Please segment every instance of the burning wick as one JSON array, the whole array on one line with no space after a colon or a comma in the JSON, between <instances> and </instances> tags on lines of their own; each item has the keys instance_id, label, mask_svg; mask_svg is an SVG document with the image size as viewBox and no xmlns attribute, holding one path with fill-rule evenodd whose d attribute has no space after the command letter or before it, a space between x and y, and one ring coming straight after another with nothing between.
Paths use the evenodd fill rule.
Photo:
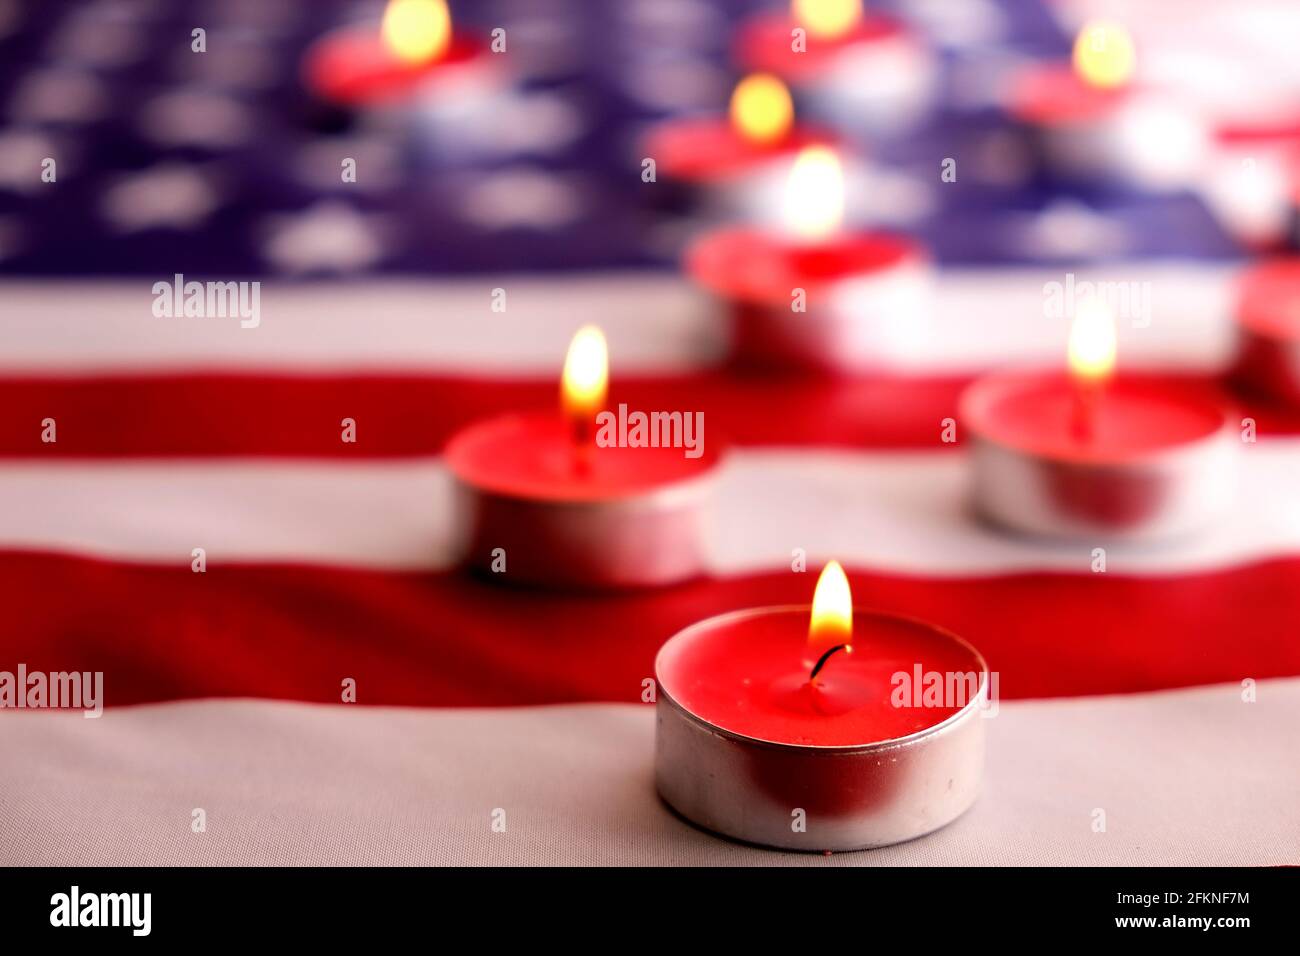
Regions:
<instances>
[{"instance_id":1,"label":"burning wick","mask_svg":"<svg viewBox=\"0 0 1300 956\"><path fill-rule=\"evenodd\" d=\"M824 667L831 656L841 650L848 654L853 653L853 648L851 644L839 644L832 647L821 656L813 667L808 678L810 683L815 682L817 676Z\"/></svg>"},{"instance_id":2,"label":"burning wick","mask_svg":"<svg viewBox=\"0 0 1300 956\"><path fill-rule=\"evenodd\" d=\"M570 424L576 462L581 468L589 464L590 449L593 444L595 417L605 404L608 382L608 355L606 341L600 328L588 324L577 331L570 343L563 368L561 388L561 406Z\"/></svg>"},{"instance_id":3,"label":"burning wick","mask_svg":"<svg viewBox=\"0 0 1300 956\"><path fill-rule=\"evenodd\" d=\"M1107 382L1113 374L1116 362L1116 335L1114 321L1109 309L1101 302L1090 298L1078 307L1070 332L1068 363L1075 386L1070 428L1073 435L1082 442L1091 442L1095 436L1100 398Z\"/></svg>"},{"instance_id":4,"label":"burning wick","mask_svg":"<svg viewBox=\"0 0 1300 956\"><path fill-rule=\"evenodd\" d=\"M841 650L848 654L852 654L852 600L848 580L840 564L832 560L823 568L814 593L808 636L810 645L819 645L831 639L835 644L823 653L812 668L809 677L809 684L814 683L817 676L832 656Z\"/></svg>"}]
</instances>

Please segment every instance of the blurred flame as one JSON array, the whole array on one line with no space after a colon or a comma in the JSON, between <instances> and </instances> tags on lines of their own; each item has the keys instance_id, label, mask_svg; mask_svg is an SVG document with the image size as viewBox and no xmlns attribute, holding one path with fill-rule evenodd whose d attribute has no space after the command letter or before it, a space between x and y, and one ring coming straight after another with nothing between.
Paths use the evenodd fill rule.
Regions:
<instances>
[{"instance_id":1,"label":"blurred flame","mask_svg":"<svg viewBox=\"0 0 1300 956\"><path fill-rule=\"evenodd\" d=\"M770 74L753 74L744 78L735 88L730 103L730 116L733 127L748 140L759 143L771 143L782 139L789 131L793 122L793 105L789 91L779 79Z\"/></svg>"},{"instance_id":2,"label":"blurred flame","mask_svg":"<svg viewBox=\"0 0 1300 956\"><path fill-rule=\"evenodd\" d=\"M1073 48L1073 61L1075 72L1086 83L1096 88L1109 89L1121 87L1130 81L1136 69L1136 52L1132 37L1123 25L1115 21L1090 21L1080 30Z\"/></svg>"},{"instance_id":3,"label":"blurred flame","mask_svg":"<svg viewBox=\"0 0 1300 956\"><path fill-rule=\"evenodd\" d=\"M797 157L787 181L784 206L786 223L790 231L799 237L808 240L818 240L829 236L839 229L844 216L844 185L842 168L838 157L834 151L824 146L810 146L802 150Z\"/></svg>"},{"instance_id":4,"label":"blurred flame","mask_svg":"<svg viewBox=\"0 0 1300 956\"><path fill-rule=\"evenodd\" d=\"M567 415L576 420L585 421L592 418L604 406L608 384L608 355L606 341L602 332L596 325L588 325L579 329L572 339L567 352L562 375L562 405Z\"/></svg>"},{"instance_id":5,"label":"blurred flame","mask_svg":"<svg viewBox=\"0 0 1300 956\"><path fill-rule=\"evenodd\" d=\"M1110 310L1105 304L1095 299L1088 299L1079 304L1071 327L1068 350L1068 362L1071 374L1078 380L1086 382L1099 382L1108 378L1114 371L1117 351L1115 323Z\"/></svg>"},{"instance_id":6,"label":"blurred flame","mask_svg":"<svg viewBox=\"0 0 1300 956\"><path fill-rule=\"evenodd\" d=\"M446 0L389 0L382 17L381 32L384 43L396 58L407 64L427 63L439 58L447 51L451 40L451 22Z\"/></svg>"},{"instance_id":7,"label":"blurred flame","mask_svg":"<svg viewBox=\"0 0 1300 956\"><path fill-rule=\"evenodd\" d=\"M848 643L852 636L852 602L849 582L840 564L833 560L826 564L821 573L814 594L808 635L810 644L837 644Z\"/></svg>"},{"instance_id":8,"label":"blurred flame","mask_svg":"<svg viewBox=\"0 0 1300 956\"><path fill-rule=\"evenodd\" d=\"M792 0L792 14L795 21L805 27L812 35L826 39L834 39L845 35L858 23L862 15L862 0Z\"/></svg>"}]
</instances>

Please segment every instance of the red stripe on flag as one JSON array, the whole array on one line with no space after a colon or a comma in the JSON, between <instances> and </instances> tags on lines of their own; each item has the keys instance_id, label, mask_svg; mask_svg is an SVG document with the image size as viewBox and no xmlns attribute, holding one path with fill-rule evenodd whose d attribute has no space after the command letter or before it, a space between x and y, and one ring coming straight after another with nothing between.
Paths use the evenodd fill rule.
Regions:
<instances>
[{"instance_id":1,"label":"red stripe on flag","mask_svg":"<svg viewBox=\"0 0 1300 956\"><path fill-rule=\"evenodd\" d=\"M456 574L402 574L278 566L215 567L195 575L186 564L170 567L108 563L65 555L0 553L6 625L0 638L0 670L102 670L108 705L217 695L338 702L342 680L354 677L363 704L459 706L503 706L585 701L636 701L659 644L682 626L711 614L748 606L809 601L813 574L773 573L709 581L657 592L598 596L523 591ZM1293 623L1300 618L1300 557L1169 579L1044 573L941 581L863 572L851 574L856 603L926 618L971 639L1001 675L1001 696L1015 698L1130 692L1300 673L1300 646Z\"/></svg>"},{"instance_id":2,"label":"red stripe on flag","mask_svg":"<svg viewBox=\"0 0 1300 956\"><path fill-rule=\"evenodd\" d=\"M557 401L557 382L396 376L193 375L0 379L0 457L83 458L139 456L268 456L345 458L403 456L438 453L450 435L471 421L506 411L553 406ZM811 446L896 449L941 449L942 419L956 414L956 400L968 379L889 377L839 380L714 372L674 378L615 379L609 401L645 411L704 411L708 438L752 446ZM1263 434L1300 433L1300 415L1247 403ZM1203 378L1164 378L1163 382L1197 391L1218 390L1217 381ZM357 421L357 443L341 442L343 418ZM57 444L42 443L42 420L57 421Z\"/></svg>"}]
</instances>

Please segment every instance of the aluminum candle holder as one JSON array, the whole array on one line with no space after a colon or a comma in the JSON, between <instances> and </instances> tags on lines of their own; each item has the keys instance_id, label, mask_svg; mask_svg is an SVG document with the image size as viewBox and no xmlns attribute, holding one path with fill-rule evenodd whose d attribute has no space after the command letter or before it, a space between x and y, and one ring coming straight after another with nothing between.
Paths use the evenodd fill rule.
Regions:
<instances>
[{"instance_id":1,"label":"aluminum candle holder","mask_svg":"<svg viewBox=\"0 0 1300 956\"><path fill-rule=\"evenodd\" d=\"M764 640L749 641L749 631L771 629L782 631L782 645L799 644L810 608L788 606L746 610L707 619L683 630L664 645L657 659L656 784L661 797L683 817L703 828L740 841L784 849L823 852L880 847L916 838L950 823L968 809L978 796L984 757L983 709L989 695L989 672L982 656L965 642L927 624L889 615L861 612L854 613L855 656L881 655L866 665L876 669L874 680L888 697L890 667L911 671L919 655L958 668L978 684L973 696L962 705L933 714L935 723L901 736L832 745L764 739L723 726L746 719L746 715L700 714L685 703L699 684L721 678L708 669L692 674L692 645L737 637L741 656ZM746 670L736 674L746 691L762 680ZM874 648L873 633L890 633L885 650ZM825 717L827 726L855 718L851 713ZM872 708L866 707L863 727L870 726ZM765 663L753 663L754 673L765 671ZM816 737L816 717L808 725ZM842 739L829 730L826 739ZM805 826L795 825L802 813Z\"/></svg>"}]
</instances>

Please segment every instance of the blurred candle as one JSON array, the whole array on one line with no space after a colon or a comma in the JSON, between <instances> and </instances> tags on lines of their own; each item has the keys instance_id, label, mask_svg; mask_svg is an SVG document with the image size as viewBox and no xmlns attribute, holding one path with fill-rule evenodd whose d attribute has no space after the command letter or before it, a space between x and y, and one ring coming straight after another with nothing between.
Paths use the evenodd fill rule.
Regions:
<instances>
[{"instance_id":1,"label":"blurred candle","mask_svg":"<svg viewBox=\"0 0 1300 956\"><path fill-rule=\"evenodd\" d=\"M1205 160L1208 133L1198 116L1176 97L1137 83L1138 51L1130 32L1120 22L1099 20L1085 24L1076 36L1070 63L1039 63L1023 69L1009 84L1008 111L1026 128L1045 168L1055 174L1087 181L1102 180L1150 189L1182 187L1200 171Z\"/></svg>"},{"instance_id":2,"label":"blurred candle","mask_svg":"<svg viewBox=\"0 0 1300 956\"><path fill-rule=\"evenodd\" d=\"M504 582L577 589L622 588L668 584L700 574L706 561L706 511L721 455L717 436L706 446L699 432L698 455L673 445L600 444L595 420L605 409L608 384L608 350L601 330L586 325L574 335L564 360L558 408L534 413L504 415L472 424L451 438L444 455L459 498L458 558Z\"/></svg>"},{"instance_id":3,"label":"blurred candle","mask_svg":"<svg viewBox=\"0 0 1300 956\"><path fill-rule=\"evenodd\" d=\"M1013 530L1057 536L1144 539L1175 537L1213 523L1231 503L1236 450L1239 443L1228 408L1213 394L1167 383L1115 376L1116 345L1113 315L1101 301L1087 300L1077 311L1070 333L1067 374L1016 373L987 376L969 387L960 400L960 419L972 440L973 497L979 513Z\"/></svg>"},{"instance_id":4,"label":"blurred candle","mask_svg":"<svg viewBox=\"0 0 1300 956\"><path fill-rule=\"evenodd\" d=\"M856 371L876 367L893 351L916 339L921 331L929 276L928 257L916 242L893 234L845 230L845 182L839 155L827 146L815 145L801 150L784 185L782 228L738 227L720 229L702 236L686 253L685 268L695 282L718 298L731 324L734 354L744 363L808 368L828 372Z\"/></svg>"},{"instance_id":5,"label":"blurred candle","mask_svg":"<svg viewBox=\"0 0 1300 956\"><path fill-rule=\"evenodd\" d=\"M978 652L959 639L923 622L853 608L848 579L836 561L827 563L816 585L812 605L758 608L710 618L688 627L664 644L654 665L659 690L655 774L660 793L679 813L705 828L749 842L813 851L865 848L913 838L945 824L965 810L979 790L984 735L977 711L988 694L988 670ZM943 675L941 685L961 689L960 696L919 705L913 696L897 692L901 681L918 673ZM807 832L790 828L793 807L807 813Z\"/></svg>"}]
</instances>

